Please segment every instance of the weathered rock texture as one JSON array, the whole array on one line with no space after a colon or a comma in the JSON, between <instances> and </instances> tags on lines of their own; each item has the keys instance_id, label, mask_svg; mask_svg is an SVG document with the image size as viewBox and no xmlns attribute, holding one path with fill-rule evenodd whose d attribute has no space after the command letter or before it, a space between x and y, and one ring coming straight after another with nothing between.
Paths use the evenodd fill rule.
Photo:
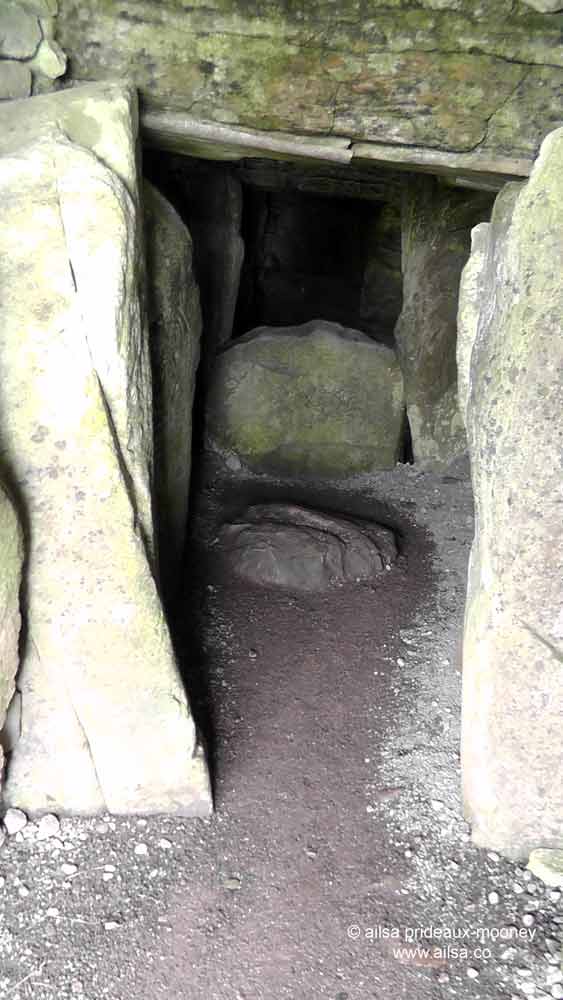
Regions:
<instances>
[{"instance_id":1,"label":"weathered rock texture","mask_svg":"<svg viewBox=\"0 0 563 1000\"><path fill-rule=\"evenodd\" d=\"M186 533L191 462L192 428L192 414L201 330L201 317L198 288L194 276L192 243L188 230L172 206L154 187L145 181L143 192L147 264L147 289L153 383L155 452L154 474L157 531L160 575L165 596L172 599L178 586Z\"/></svg>"},{"instance_id":2,"label":"weathered rock texture","mask_svg":"<svg viewBox=\"0 0 563 1000\"><path fill-rule=\"evenodd\" d=\"M563 12L563 7L560 0L523 0L523 2L537 11L544 13Z\"/></svg>"},{"instance_id":3,"label":"weathered rock texture","mask_svg":"<svg viewBox=\"0 0 563 1000\"><path fill-rule=\"evenodd\" d=\"M290 475L346 477L355 473L394 466L401 453L404 410L402 378L394 351L369 339L366 335L320 319L298 327L258 328L237 341L219 356L208 396L207 435L210 446L226 455L233 455L254 470Z\"/></svg>"},{"instance_id":4,"label":"weathered rock texture","mask_svg":"<svg viewBox=\"0 0 563 1000\"><path fill-rule=\"evenodd\" d=\"M367 5L355 0L331 4L321 0L295 5L276 0L195 0L188 6L181 0L123 0L118 5L95 0L60 0L59 39L70 57L72 78L90 80L122 75L135 80L149 106L177 109L197 118L269 130L325 135L474 154L533 157L544 134L563 121L560 94L563 78L562 15L544 15L511 0L418 0L375 0Z\"/></svg>"},{"instance_id":5,"label":"weathered rock texture","mask_svg":"<svg viewBox=\"0 0 563 1000\"><path fill-rule=\"evenodd\" d=\"M256 584L282 587L295 590L323 591L337 584L373 582L391 568L398 555L393 532L380 525L355 521L288 504L265 504L248 508L237 522L222 526L219 538L231 566L238 575Z\"/></svg>"},{"instance_id":6,"label":"weathered rock texture","mask_svg":"<svg viewBox=\"0 0 563 1000\"><path fill-rule=\"evenodd\" d=\"M142 221L136 181L136 102L132 90L95 85L0 108L0 281L3 291L0 330L0 439L3 461L17 487L29 524L25 654L17 684L22 693L21 735L11 756L6 786L6 801L32 811L208 813L210 802L207 774L176 665L153 574L150 481L152 442L151 384L147 329L139 302Z\"/></svg>"},{"instance_id":7,"label":"weathered rock texture","mask_svg":"<svg viewBox=\"0 0 563 1000\"><path fill-rule=\"evenodd\" d=\"M492 205L491 196L453 190L429 177L413 178L405 186L403 201L402 269L403 273L403 309L395 330L399 358L405 383L405 392L415 461L429 461L439 464L446 464L456 459L467 447L462 417L458 406L456 354L458 297L461 273L470 253L472 227L489 217Z\"/></svg>"},{"instance_id":8,"label":"weathered rock texture","mask_svg":"<svg viewBox=\"0 0 563 1000\"><path fill-rule=\"evenodd\" d=\"M20 612L20 589L22 577L24 554L23 532L13 504L4 489L0 487L0 731L4 725L7 710L15 690L15 679L19 664L19 652L18 647L21 621ZM1 742L0 745L0 787L2 782L4 756Z\"/></svg>"},{"instance_id":9,"label":"weathered rock texture","mask_svg":"<svg viewBox=\"0 0 563 1000\"><path fill-rule=\"evenodd\" d=\"M563 258L563 129L547 137L528 184L508 186L497 199L491 223L479 226L475 233L476 252L464 274L460 307L460 378L465 410L476 505L476 534L471 556L464 642L463 775L465 806L477 844L524 857L534 847L563 847L563 808L561 719L563 714L563 530L561 485L563 472L563 342L561 338L563 295L560 262Z\"/></svg>"},{"instance_id":10,"label":"weathered rock texture","mask_svg":"<svg viewBox=\"0 0 563 1000\"><path fill-rule=\"evenodd\" d=\"M218 351L228 342L232 335L242 264L244 257L244 244L241 234L243 205L242 188L239 180L224 170L201 165L191 171L186 187L186 210L194 237L197 270L202 288L202 307L205 330L205 339L203 347L204 377L208 379Z\"/></svg>"},{"instance_id":11,"label":"weathered rock texture","mask_svg":"<svg viewBox=\"0 0 563 1000\"><path fill-rule=\"evenodd\" d=\"M57 0L3 0L0 9L0 101L26 97L32 93L42 93L53 89L56 80L66 72L66 56L54 37Z\"/></svg>"},{"instance_id":12,"label":"weathered rock texture","mask_svg":"<svg viewBox=\"0 0 563 1000\"><path fill-rule=\"evenodd\" d=\"M243 205L242 185L228 167L182 156L153 154L149 149L144 156L143 164L148 176L172 202L189 228L193 242L194 265L199 287L204 334L201 345L200 377L206 382L218 351L232 336L242 263L244 258L244 244L241 233Z\"/></svg>"},{"instance_id":13,"label":"weathered rock texture","mask_svg":"<svg viewBox=\"0 0 563 1000\"><path fill-rule=\"evenodd\" d=\"M360 313L362 328L379 338L392 341L393 335L403 302L403 287L401 241L401 214L399 204L393 201L379 206L379 213L367 230L366 257L363 275L360 302Z\"/></svg>"}]
</instances>

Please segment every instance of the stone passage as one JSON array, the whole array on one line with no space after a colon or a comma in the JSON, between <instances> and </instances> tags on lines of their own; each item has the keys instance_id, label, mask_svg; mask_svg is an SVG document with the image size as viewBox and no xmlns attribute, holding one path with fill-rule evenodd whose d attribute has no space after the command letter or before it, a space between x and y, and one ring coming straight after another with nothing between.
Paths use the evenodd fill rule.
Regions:
<instances>
[{"instance_id":1,"label":"stone passage","mask_svg":"<svg viewBox=\"0 0 563 1000\"><path fill-rule=\"evenodd\" d=\"M463 275L459 321L460 396L468 433L476 507L476 534L471 556L465 629L462 763L465 805L477 844L524 857L533 848L563 847L563 785L561 781L561 721L563 717L563 617L560 586L563 578L563 366L561 262L563 258L563 129L546 138L528 184L507 186L496 201L491 224L480 225L474 232L473 253Z\"/></svg>"},{"instance_id":2,"label":"stone passage","mask_svg":"<svg viewBox=\"0 0 563 1000\"><path fill-rule=\"evenodd\" d=\"M151 502L152 430L151 378L147 330L140 305L141 217L136 175L136 99L129 89L101 85L40 97L22 107L16 102L0 109L0 281L3 291L0 330L0 443L2 467L14 485L28 522L26 640L18 682L21 698L20 735L11 755L5 789L6 802L32 811L208 814L211 804L207 770L178 671L155 580Z\"/></svg>"},{"instance_id":3,"label":"stone passage","mask_svg":"<svg viewBox=\"0 0 563 1000\"><path fill-rule=\"evenodd\" d=\"M357 522L290 504L264 504L248 508L237 522L222 526L219 538L230 564L237 574L254 583L279 586L297 590L321 591L338 584L372 582L391 568L398 555L393 532L381 525Z\"/></svg>"},{"instance_id":4,"label":"stone passage","mask_svg":"<svg viewBox=\"0 0 563 1000\"><path fill-rule=\"evenodd\" d=\"M339 478L374 469L392 467L401 455L404 414L402 378L394 351L359 332L318 319L297 327L259 328L240 338L218 357L207 403L207 438L209 446L232 460L244 463L252 468L284 475L335 476Z\"/></svg>"}]
</instances>

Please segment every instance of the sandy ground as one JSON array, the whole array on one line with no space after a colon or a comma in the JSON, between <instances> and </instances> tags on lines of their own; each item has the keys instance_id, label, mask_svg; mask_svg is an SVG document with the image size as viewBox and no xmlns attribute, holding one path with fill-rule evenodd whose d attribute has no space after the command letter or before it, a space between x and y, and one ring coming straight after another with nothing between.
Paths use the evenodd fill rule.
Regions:
<instances>
[{"instance_id":1,"label":"sandy ground","mask_svg":"<svg viewBox=\"0 0 563 1000\"><path fill-rule=\"evenodd\" d=\"M216 815L205 822L167 818L62 820L60 836L39 842L32 824L0 850L0 996L9 998L147 1000L160 996L190 1000L371 1000L563 996L559 958L563 922L561 898L512 863L471 846L459 799L460 642L467 561L472 533L471 490L462 472L439 477L410 468L316 490L255 479L226 481L210 466L197 496L186 591L179 604L176 633L198 720L209 744L215 781ZM218 520L254 501L287 499L382 520L399 531L400 563L375 587L347 587L319 597L243 586L229 575L214 540Z\"/></svg>"}]
</instances>

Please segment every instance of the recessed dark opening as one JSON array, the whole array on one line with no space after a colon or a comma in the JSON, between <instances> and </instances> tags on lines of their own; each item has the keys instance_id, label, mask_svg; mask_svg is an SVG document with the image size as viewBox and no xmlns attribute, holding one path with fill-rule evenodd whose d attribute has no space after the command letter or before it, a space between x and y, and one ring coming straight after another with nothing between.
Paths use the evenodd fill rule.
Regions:
<instances>
[{"instance_id":1,"label":"recessed dark opening","mask_svg":"<svg viewBox=\"0 0 563 1000\"><path fill-rule=\"evenodd\" d=\"M236 338L258 325L283 326L296 325L320 317L360 330L379 340L392 343L394 326L401 308L400 232L398 215L391 226L389 206L376 202L306 193L298 190L268 191L244 184L243 236L246 249L233 334ZM382 276L381 271L387 276L384 295Z\"/></svg>"},{"instance_id":2,"label":"recessed dark opening","mask_svg":"<svg viewBox=\"0 0 563 1000\"><path fill-rule=\"evenodd\" d=\"M358 330L383 343L394 344L393 332L402 304L400 201L402 179L390 171L385 175L344 168L255 161L227 164L150 151L145 154L145 171L149 179L171 200L191 231L204 322L203 369L208 371L214 354L222 345L258 326L290 326L321 318Z\"/></svg>"}]
</instances>

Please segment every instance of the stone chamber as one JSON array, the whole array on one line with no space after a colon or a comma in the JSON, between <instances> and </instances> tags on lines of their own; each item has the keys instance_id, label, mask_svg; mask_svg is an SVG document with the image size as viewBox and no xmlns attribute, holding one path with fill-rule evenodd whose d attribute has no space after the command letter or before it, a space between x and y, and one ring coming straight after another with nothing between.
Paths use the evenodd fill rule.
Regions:
<instances>
[{"instance_id":1,"label":"stone chamber","mask_svg":"<svg viewBox=\"0 0 563 1000\"><path fill-rule=\"evenodd\" d=\"M333 998L563 997L561 893L563 889L561 501L563 178L563 10L552 0L417 0L294 3L8 0L0 12L0 649L0 996L37 997Z\"/></svg>"}]
</instances>

